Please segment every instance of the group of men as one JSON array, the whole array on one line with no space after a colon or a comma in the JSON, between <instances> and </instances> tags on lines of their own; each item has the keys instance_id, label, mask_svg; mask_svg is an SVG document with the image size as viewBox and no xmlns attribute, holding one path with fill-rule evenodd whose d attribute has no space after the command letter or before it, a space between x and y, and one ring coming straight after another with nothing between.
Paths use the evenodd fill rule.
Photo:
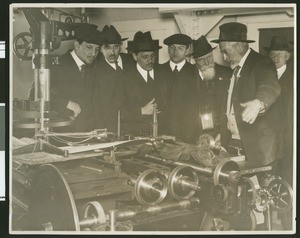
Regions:
<instances>
[{"instance_id":1,"label":"group of men","mask_svg":"<svg viewBox=\"0 0 300 238\"><path fill-rule=\"evenodd\" d=\"M123 135L128 134L136 136L149 136L151 132L154 112L158 115L159 134L171 135L184 142L195 144L200 134L209 133L220 140L221 145L226 148L241 148L249 162L276 167L279 160L292 156L289 149L292 144L293 93L293 70L286 66L289 58L291 49L284 37L273 37L270 45L267 49L270 57L264 56L249 48L249 43L255 42L247 38L247 25L231 21L220 26L219 38L211 42L217 43L224 59L231 67L225 67L214 62L213 48L204 36L194 41L186 34L173 34L162 41L167 45L170 59L163 64L158 64L157 55L161 47L158 40L153 40L150 32L136 32L132 41L128 41L128 54L120 53L122 42L128 38L122 38L114 26L105 25L101 32L93 28L78 30L75 35L74 49L62 56L60 65L53 67L51 79L52 105L54 110L72 115L75 119L73 124L65 130L72 131L90 131L96 128L106 128L113 133L117 131L118 114L121 121L121 131ZM191 64L186 59L192 54L195 64Z\"/></svg>"}]
</instances>

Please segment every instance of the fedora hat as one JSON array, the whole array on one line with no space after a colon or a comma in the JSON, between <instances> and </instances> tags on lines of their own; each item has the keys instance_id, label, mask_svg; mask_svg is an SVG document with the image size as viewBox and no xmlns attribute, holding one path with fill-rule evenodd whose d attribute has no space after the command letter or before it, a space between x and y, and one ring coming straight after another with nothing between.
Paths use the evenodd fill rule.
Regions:
<instances>
[{"instance_id":1,"label":"fedora hat","mask_svg":"<svg viewBox=\"0 0 300 238\"><path fill-rule=\"evenodd\" d=\"M249 43L256 42L253 40L248 40L247 37L247 26L241 23L235 22L230 22L224 24L219 27L220 32L219 35L219 39L212 40L211 42L217 43L225 41L232 42L245 42Z\"/></svg>"},{"instance_id":2,"label":"fedora hat","mask_svg":"<svg viewBox=\"0 0 300 238\"><path fill-rule=\"evenodd\" d=\"M118 32L113 25L105 25L102 30L103 37L106 44L119 44L123 41L127 40L129 38L121 38L121 36Z\"/></svg>"},{"instance_id":3,"label":"fedora hat","mask_svg":"<svg viewBox=\"0 0 300 238\"><path fill-rule=\"evenodd\" d=\"M263 47L264 49L265 50L269 52L269 51L274 50L284 50L289 52L291 51L291 47L289 46L288 42L284 36L273 36L271 40L270 45L269 47Z\"/></svg>"},{"instance_id":4,"label":"fedora hat","mask_svg":"<svg viewBox=\"0 0 300 238\"><path fill-rule=\"evenodd\" d=\"M213 51L216 47L212 48L212 47L208 42L205 36L203 34L199 39L195 40L193 40L193 52L192 54L194 58L197 58L205 55Z\"/></svg>"},{"instance_id":5,"label":"fedora hat","mask_svg":"<svg viewBox=\"0 0 300 238\"><path fill-rule=\"evenodd\" d=\"M159 46L159 40L154 40L152 39L150 31L144 32L139 31L135 33L133 41L128 41L128 45L127 50L131 52L140 52L154 51L162 48L163 47Z\"/></svg>"},{"instance_id":6,"label":"fedora hat","mask_svg":"<svg viewBox=\"0 0 300 238\"><path fill-rule=\"evenodd\" d=\"M79 27L74 30L75 32L75 39L87 42L88 43L100 45L103 44L103 37L102 33L95 28L93 27L87 26L85 27Z\"/></svg>"}]
</instances>

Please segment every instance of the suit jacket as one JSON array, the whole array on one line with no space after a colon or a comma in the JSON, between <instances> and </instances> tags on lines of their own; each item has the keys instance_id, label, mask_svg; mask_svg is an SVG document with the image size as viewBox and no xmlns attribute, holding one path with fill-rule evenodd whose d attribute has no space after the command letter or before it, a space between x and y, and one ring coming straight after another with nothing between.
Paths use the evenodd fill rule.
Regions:
<instances>
[{"instance_id":1,"label":"suit jacket","mask_svg":"<svg viewBox=\"0 0 300 238\"><path fill-rule=\"evenodd\" d=\"M228 89L232 72L232 70L228 67L220 65L215 63L215 77L211 81L207 82L202 79L198 73L198 106L199 110L198 123L199 128L198 129L198 136L204 133L210 133L215 137L220 131L220 116L221 112L220 108L222 101L223 101ZM210 130L203 130L203 127L200 115L206 114L204 113L212 113L213 120L213 124L214 128ZM197 70L199 69L195 66Z\"/></svg>"},{"instance_id":2,"label":"suit jacket","mask_svg":"<svg viewBox=\"0 0 300 238\"><path fill-rule=\"evenodd\" d=\"M187 62L185 64L177 75L174 75L168 61L160 66L161 73L163 80L164 88L164 108L166 108L166 116L163 125L164 129L167 134L172 135L176 137L176 139L181 140L187 143L195 143L197 135L197 116L198 112L197 87L197 72L194 66Z\"/></svg>"},{"instance_id":3,"label":"suit jacket","mask_svg":"<svg viewBox=\"0 0 300 238\"><path fill-rule=\"evenodd\" d=\"M236 120L246 159L251 162L264 165L271 163L277 159L280 152L281 145L280 130L279 113L278 106L275 102L280 93L280 87L278 83L276 70L272 61L267 57L265 57L256 52L251 49L251 51L246 60L240 72L240 77L233 90L232 97L232 101ZM264 113L258 116L253 124L243 122L241 116L243 109L239 104L256 99L258 99L263 102L266 110ZM226 104L226 100L225 98L222 106L221 125L221 142L223 146L227 146L228 140L231 135L227 128Z\"/></svg>"},{"instance_id":4,"label":"suit jacket","mask_svg":"<svg viewBox=\"0 0 300 238\"><path fill-rule=\"evenodd\" d=\"M282 127L282 137L284 141L282 158L292 158L293 149L293 78L294 80L293 70L289 64L287 64L287 67L285 71L282 75L279 80L279 83L281 87L281 93L277 100L278 106L279 104L280 115L280 119Z\"/></svg>"},{"instance_id":5,"label":"suit jacket","mask_svg":"<svg viewBox=\"0 0 300 238\"><path fill-rule=\"evenodd\" d=\"M118 71L111 67L102 56L96 64L95 94L94 95L94 103L96 122L96 127L100 129L107 128L108 131L115 132L117 131L117 113L125 99L125 89L123 83L125 73L133 67L133 59L131 55L121 54L120 55L122 59L123 66L123 70Z\"/></svg>"},{"instance_id":6,"label":"suit jacket","mask_svg":"<svg viewBox=\"0 0 300 238\"><path fill-rule=\"evenodd\" d=\"M152 129L153 115L141 115L141 108L154 98L158 106L158 110L162 112L158 115L158 119L159 127L160 129L160 119L163 113L162 106L162 101L161 90L159 87L160 75L155 68L158 65L154 65L154 80L146 82L135 66L132 70L126 72L124 80L124 87L126 92L125 103L123 106L122 115L122 124L121 129L123 134L131 134L137 136L148 136L152 134Z\"/></svg>"},{"instance_id":7,"label":"suit jacket","mask_svg":"<svg viewBox=\"0 0 300 238\"><path fill-rule=\"evenodd\" d=\"M78 104L81 108L81 112L74 121L71 125L64 128L60 128L59 131L74 131L72 132L90 131L95 128L94 121L94 116L92 106L92 101L94 86L94 67L92 66L87 67L87 71L85 80L81 78L81 73L76 63L70 53L68 52L59 58L59 65L53 66L51 73L51 104L53 109L58 112L64 115L73 115L72 111L70 111L67 107L69 101L72 101Z\"/></svg>"}]
</instances>

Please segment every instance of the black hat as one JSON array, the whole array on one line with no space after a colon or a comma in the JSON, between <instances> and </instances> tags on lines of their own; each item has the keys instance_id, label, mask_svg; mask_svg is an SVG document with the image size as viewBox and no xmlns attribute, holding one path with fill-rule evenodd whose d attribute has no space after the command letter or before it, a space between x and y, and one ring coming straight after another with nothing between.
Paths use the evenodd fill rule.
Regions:
<instances>
[{"instance_id":1,"label":"black hat","mask_svg":"<svg viewBox=\"0 0 300 238\"><path fill-rule=\"evenodd\" d=\"M216 47L212 48L210 44L208 42L205 36L203 35L197 40L193 40L193 52L192 54L194 58L197 58L205 55L213 51Z\"/></svg>"},{"instance_id":2,"label":"black hat","mask_svg":"<svg viewBox=\"0 0 300 238\"><path fill-rule=\"evenodd\" d=\"M128 41L128 48L127 46L128 51L133 52L141 52L154 51L162 48L163 47L159 46L159 40L154 40L152 39L150 31L148 31L144 33L140 31L139 31L135 33L133 41Z\"/></svg>"},{"instance_id":3,"label":"black hat","mask_svg":"<svg viewBox=\"0 0 300 238\"><path fill-rule=\"evenodd\" d=\"M129 39L127 38L121 38L121 36L118 32L113 25L105 25L102 30L103 37L106 44L118 44L125 40Z\"/></svg>"},{"instance_id":4,"label":"black hat","mask_svg":"<svg viewBox=\"0 0 300 238\"><path fill-rule=\"evenodd\" d=\"M188 45L192 43L192 39L187 35L183 34L174 34L170 36L165 39L164 39L163 43L167 45L176 44L184 45Z\"/></svg>"},{"instance_id":5,"label":"black hat","mask_svg":"<svg viewBox=\"0 0 300 238\"><path fill-rule=\"evenodd\" d=\"M212 40L211 42L218 43L223 41L234 42L246 42L251 43L256 41L252 40L247 40L247 26L241 23L235 22L229 22L231 23L226 23L220 26L219 28L220 30L219 39Z\"/></svg>"},{"instance_id":6,"label":"black hat","mask_svg":"<svg viewBox=\"0 0 300 238\"><path fill-rule=\"evenodd\" d=\"M283 36L273 36L271 40L270 46L268 47L263 47L266 51L275 50L284 50L290 52L291 50L291 48L288 43L285 37Z\"/></svg>"},{"instance_id":7,"label":"black hat","mask_svg":"<svg viewBox=\"0 0 300 238\"><path fill-rule=\"evenodd\" d=\"M75 39L85 41L85 42L99 45L103 44L103 37L101 32L96 29L92 27L80 27L75 29Z\"/></svg>"}]
</instances>

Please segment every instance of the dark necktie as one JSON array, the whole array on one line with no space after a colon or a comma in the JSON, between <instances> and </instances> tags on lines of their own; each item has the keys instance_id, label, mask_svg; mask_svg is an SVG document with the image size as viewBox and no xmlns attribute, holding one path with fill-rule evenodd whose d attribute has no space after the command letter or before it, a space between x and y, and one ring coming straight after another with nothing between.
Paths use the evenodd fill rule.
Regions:
<instances>
[{"instance_id":1,"label":"dark necktie","mask_svg":"<svg viewBox=\"0 0 300 238\"><path fill-rule=\"evenodd\" d=\"M87 68L85 64L84 63L81 67L81 70L80 71L82 80L86 80L87 72Z\"/></svg>"},{"instance_id":2,"label":"dark necktie","mask_svg":"<svg viewBox=\"0 0 300 238\"><path fill-rule=\"evenodd\" d=\"M150 76L150 71L147 71L147 82L151 83L154 79Z\"/></svg>"},{"instance_id":3,"label":"dark necktie","mask_svg":"<svg viewBox=\"0 0 300 238\"><path fill-rule=\"evenodd\" d=\"M176 65L173 71L173 72L176 76L179 72L177 68L177 65Z\"/></svg>"},{"instance_id":4,"label":"dark necktie","mask_svg":"<svg viewBox=\"0 0 300 238\"><path fill-rule=\"evenodd\" d=\"M237 84L238 80L238 73L241 67L239 65L235 67L233 72L234 80L234 86Z\"/></svg>"},{"instance_id":5,"label":"dark necktie","mask_svg":"<svg viewBox=\"0 0 300 238\"><path fill-rule=\"evenodd\" d=\"M116 69L116 71L120 72L121 70L122 72L122 69L119 65L117 60L115 63Z\"/></svg>"}]
</instances>

